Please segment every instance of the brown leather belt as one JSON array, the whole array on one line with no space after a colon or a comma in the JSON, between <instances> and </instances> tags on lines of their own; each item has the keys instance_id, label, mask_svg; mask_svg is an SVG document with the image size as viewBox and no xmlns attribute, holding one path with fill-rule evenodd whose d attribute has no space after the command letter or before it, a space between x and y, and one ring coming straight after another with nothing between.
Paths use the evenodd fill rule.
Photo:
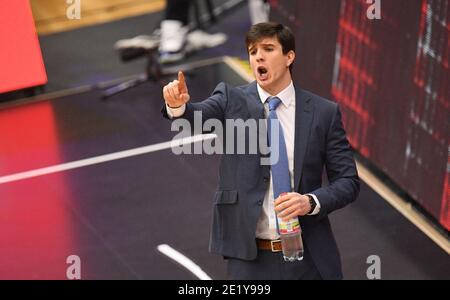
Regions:
<instances>
[{"instance_id":1,"label":"brown leather belt","mask_svg":"<svg viewBox=\"0 0 450 300\"><path fill-rule=\"evenodd\" d=\"M274 252L278 252L282 251L282 247L281 242L280 240L270 240L256 239L257 245L258 248L262 250L268 250Z\"/></svg>"}]
</instances>

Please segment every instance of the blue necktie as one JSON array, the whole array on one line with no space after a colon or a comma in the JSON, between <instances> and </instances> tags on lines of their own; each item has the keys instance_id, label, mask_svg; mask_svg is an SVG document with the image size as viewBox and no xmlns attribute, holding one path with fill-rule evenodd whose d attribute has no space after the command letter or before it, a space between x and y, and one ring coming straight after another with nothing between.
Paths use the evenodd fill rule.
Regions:
<instances>
[{"instance_id":1,"label":"blue necktie","mask_svg":"<svg viewBox=\"0 0 450 300\"><path fill-rule=\"evenodd\" d=\"M269 105L269 112L267 124L268 130L268 138L270 150L270 159L272 175L274 200L282 193L287 192L291 192L291 187L288 160L285 141L282 127L277 117L276 110L281 101L278 97L268 97ZM278 143L276 143L276 138L274 144L272 144L272 131L274 126L274 122L278 122L278 132L273 133L278 136Z\"/></svg>"}]
</instances>

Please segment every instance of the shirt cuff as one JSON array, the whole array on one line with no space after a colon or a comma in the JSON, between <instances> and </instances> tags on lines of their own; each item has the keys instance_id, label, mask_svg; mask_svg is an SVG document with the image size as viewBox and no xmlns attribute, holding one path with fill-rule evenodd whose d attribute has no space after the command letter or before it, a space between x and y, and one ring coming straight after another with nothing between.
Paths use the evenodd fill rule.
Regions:
<instances>
[{"instance_id":1,"label":"shirt cuff","mask_svg":"<svg viewBox=\"0 0 450 300\"><path fill-rule=\"evenodd\" d=\"M316 202L316 206L314 210L309 214L307 215L317 215L319 212L321 207L317 197L315 196L317 195L311 194L306 194L312 196L315 202Z\"/></svg>"},{"instance_id":2,"label":"shirt cuff","mask_svg":"<svg viewBox=\"0 0 450 300\"><path fill-rule=\"evenodd\" d=\"M184 104L181 106L177 108L172 108L170 107L166 104L167 115L172 119L173 118L181 117L184 113L186 109L186 104Z\"/></svg>"}]
</instances>

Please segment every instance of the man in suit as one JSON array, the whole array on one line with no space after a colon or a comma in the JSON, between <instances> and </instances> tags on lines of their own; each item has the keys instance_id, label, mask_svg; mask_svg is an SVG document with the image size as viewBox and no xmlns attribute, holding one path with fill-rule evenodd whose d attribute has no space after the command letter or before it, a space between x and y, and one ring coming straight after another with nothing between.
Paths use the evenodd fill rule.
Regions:
<instances>
[{"instance_id":1,"label":"man in suit","mask_svg":"<svg viewBox=\"0 0 450 300\"><path fill-rule=\"evenodd\" d=\"M232 279L339 279L343 277L338 249L330 225L328 214L354 201L359 193L359 180L352 152L344 130L338 105L293 85L291 72L295 56L295 40L291 31L281 24L269 22L253 25L247 33L246 40L250 65L256 80L250 84L236 88L223 83L218 85L211 96L202 102L191 103L187 86L183 74L179 72L179 78L166 85L162 91L165 102L163 113L166 118L173 119L181 118L193 122L194 112L201 111L203 120L214 118L224 123L228 119L257 120L266 118L268 114L268 100L275 96L282 101L275 109L284 135L292 192L274 198L272 168L261 163L262 153L222 154L218 187L214 197L214 214L210 244L210 251L224 256L228 263L228 276ZM275 214L286 220L298 217L301 225L304 248L303 261L289 262L284 261L279 240ZM329 182L322 187L322 174L325 167Z\"/></svg>"}]
</instances>

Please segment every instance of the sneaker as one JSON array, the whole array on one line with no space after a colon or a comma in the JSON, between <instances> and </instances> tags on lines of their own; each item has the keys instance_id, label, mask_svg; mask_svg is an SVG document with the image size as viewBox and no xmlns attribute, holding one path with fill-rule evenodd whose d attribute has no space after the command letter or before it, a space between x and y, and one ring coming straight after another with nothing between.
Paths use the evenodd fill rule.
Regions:
<instances>
[{"instance_id":1,"label":"sneaker","mask_svg":"<svg viewBox=\"0 0 450 300\"><path fill-rule=\"evenodd\" d=\"M153 49L159 46L160 42L160 38L159 35L154 34L150 36L148 35L140 35L130 39L125 39L119 40L115 43L114 47L116 50L120 50L130 48L136 48Z\"/></svg>"},{"instance_id":2,"label":"sneaker","mask_svg":"<svg viewBox=\"0 0 450 300\"><path fill-rule=\"evenodd\" d=\"M227 38L227 35L223 33L210 34L204 31L200 30L196 30L191 32L187 35L187 43L189 51L196 51L205 48L210 48L215 47L222 44L226 42Z\"/></svg>"},{"instance_id":3,"label":"sneaker","mask_svg":"<svg viewBox=\"0 0 450 300\"><path fill-rule=\"evenodd\" d=\"M131 60L147 55L150 51L159 47L160 41L160 33L159 29L155 29L152 35L140 35L133 38L119 40L115 43L114 48L119 54L121 60L125 62Z\"/></svg>"},{"instance_id":4,"label":"sneaker","mask_svg":"<svg viewBox=\"0 0 450 300\"><path fill-rule=\"evenodd\" d=\"M160 58L160 62L161 64L176 62L183 59L185 57L186 51L185 47L186 45L186 39L188 31L188 28L183 26L182 22L175 20L165 20L161 22L161 38L159 46Z\"/></svg>"}]
</instances>

